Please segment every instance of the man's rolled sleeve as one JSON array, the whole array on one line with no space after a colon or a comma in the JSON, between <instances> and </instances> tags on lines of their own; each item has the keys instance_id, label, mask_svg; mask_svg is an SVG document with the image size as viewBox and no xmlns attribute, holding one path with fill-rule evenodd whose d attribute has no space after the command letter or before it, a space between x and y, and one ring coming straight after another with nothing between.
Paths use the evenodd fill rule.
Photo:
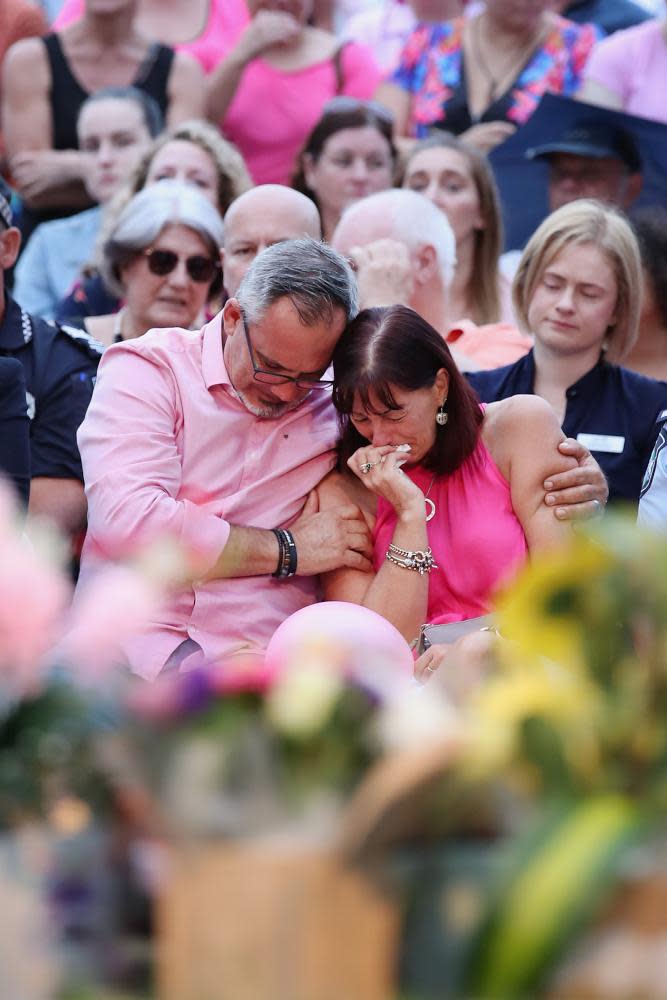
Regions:
<instances>
[{"instance_id":1,"label":"man's rolled sleeve","mask_svg":"<svg viewBox=\"0 0 667 1000\"><path fill-rule=\"evenodd\" d=\"M183 419L178 387L171 371L164 363L119 346L106 352L100 364L95 392L78 437L88 504L89 532L104 555L113 558L125 556L147 543L166 538L174 540L197 558L203 572L215 564L229 537L230 526L224 519L200 501L194 502L182 495L182 459L177 436Z\"/></svg>"}]
</instances>

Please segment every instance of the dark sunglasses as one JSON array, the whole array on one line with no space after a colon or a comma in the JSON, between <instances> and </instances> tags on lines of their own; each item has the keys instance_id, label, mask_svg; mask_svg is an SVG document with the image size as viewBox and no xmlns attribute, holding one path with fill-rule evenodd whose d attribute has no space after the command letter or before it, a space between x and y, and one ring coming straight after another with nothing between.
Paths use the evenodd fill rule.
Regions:
<instances>
[{"instance_id":1,"label":"dark sunglasses","mask_svg":"<svg viewBox=\"0 0 667 1000\"><path fill-rule=\"evenodd\" d=\"M219 261L203 255L194 255L184 259L172 250L150 248L143 251L143 255L146 257L149 269L154 275L163 277L169 275L177 266L180 260L184 260L187 273L191 280L198 283L210 283L221 266Z\"/></svg>"}]
</instances>

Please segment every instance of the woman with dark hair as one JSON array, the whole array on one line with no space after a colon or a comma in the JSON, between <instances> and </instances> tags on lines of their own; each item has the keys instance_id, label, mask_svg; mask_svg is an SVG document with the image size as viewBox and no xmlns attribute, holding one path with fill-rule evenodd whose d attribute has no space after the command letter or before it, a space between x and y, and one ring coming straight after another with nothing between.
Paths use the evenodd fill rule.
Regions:
<instances>
[{"instance_id":1,"label":"woman with dark hair","mask_svg":"<svg viewBox=\"0 0 667 1000\"><path fill-rule=\"evenodd\" d=\"M483 407L456 367L446 343L434 328L406 306L364 310L345 330L334 352L334 403L340 415L339 468L318 487L320 509L354 501L372 524L373 571L343 569L327 574L323 581L325 598L350 601L374 609L394 624L410 642L425 622L445 623L477 617L489 611L493 593L524 561L527 554L556 545L570 532L543 502L545 478L574 465L557 450L563 436L554 413L544 401L524 396Z\"/></svg>"},{"instance_id":2,"label":"woman with dark hair","mask_svg":"<svg viewBox=\"0 0 667 1000\"><path fill-rule=\"evenodd\" d=\"M667 211L653 206L634 212L631 221L639 245L643 276L642 299L638 338L624 359L624 367L653 378L667 382Z\"/></svg>"},{"instance_id":3,"label":"woman with dark hair","mask_svg":"<svg viewBox=\"0 0 667 1000\"><path fill-rule=\"evenodd\" d=\"M311 198L316 204L320 213L324 238L329 241L344 209L352 203L366 196L391 187L394 181L397 154L392 138L393 118L387 110L374 102L343 96L333 98L324 108L322 115L308 137L298 159L291 186Z\"/></svg>"}]
</instances>

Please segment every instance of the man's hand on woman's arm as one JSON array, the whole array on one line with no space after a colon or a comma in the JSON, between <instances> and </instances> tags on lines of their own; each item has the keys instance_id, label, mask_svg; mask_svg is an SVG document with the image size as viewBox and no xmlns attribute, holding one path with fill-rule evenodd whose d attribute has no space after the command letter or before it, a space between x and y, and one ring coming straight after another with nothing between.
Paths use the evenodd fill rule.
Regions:
<instances>
[{"instance_id":1,"label":"man's hand on woman's arm","mask_svg":"<svg viewBox=\"0 0 667 1000\"><path fill-rule=\"evenodd\" d=\"M317 496L314 490L309 496L300 516L289 529L296 547L297 563L296 576L310 576L340 568L344 566L367 571L373 568L370 559L372 553L369 529L359 508L352 504L342 505L319 512ZM271 530L231 525L228 539L215 565L206 575L208 579L263 575L271 575L277 569L279 554L278 540Z\"/></svg>"},{"instance_id":2,"label":"man's hand on woman's arm","mask_svg":"<svg viewBox=\"0 0 667 1000\"><path fill-rule=\"evenodd\" d=\"M609 492L607 482L602 470L587 448L575 439L567 438L558 446L561 453L575 458L578 463L576 467L550 476L544 481L545 503L554 509L555 516L560 520L583 520L591 518L601 513L607 501Z\"/></svg>"}]
</instances>

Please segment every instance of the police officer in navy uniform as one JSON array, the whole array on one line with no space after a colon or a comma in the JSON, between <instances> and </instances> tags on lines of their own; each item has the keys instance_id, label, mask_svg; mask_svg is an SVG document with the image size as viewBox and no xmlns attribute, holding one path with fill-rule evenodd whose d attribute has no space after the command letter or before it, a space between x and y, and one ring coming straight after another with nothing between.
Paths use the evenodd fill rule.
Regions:
<instances>
[{"instance_id":1,"label":"police officer in navy uniform","mask_svg":"<svg viewBox=\"0 0 667 1000\"><path fill-rule=\"evenodd\" d=\"M13 484L24 505L28 504L30 480L30 460L29 421L27 412L25 379L21 363L13 358L0 357L0 474Z\"/></svg>"},{"instance_id":2,"label":"police officer in navy uniform","mask_svg":"<svg viewBox=\"0 0 667 1000\"><path fill-rule=\"evenodd\" d=\"M85 527L86 509L82 469L75 435L90 402L102 346L83 332L49 323L24 311L0 283L0 357L13 357L21 363L25 379L27 410L30 421L30 450L31 472L29 512L52 519L66 536L73 538ZM14 225L10 202L11 192L0 178L0 268L3 274L15 264L22 236Z\"/></svg>"}]
</instances>

